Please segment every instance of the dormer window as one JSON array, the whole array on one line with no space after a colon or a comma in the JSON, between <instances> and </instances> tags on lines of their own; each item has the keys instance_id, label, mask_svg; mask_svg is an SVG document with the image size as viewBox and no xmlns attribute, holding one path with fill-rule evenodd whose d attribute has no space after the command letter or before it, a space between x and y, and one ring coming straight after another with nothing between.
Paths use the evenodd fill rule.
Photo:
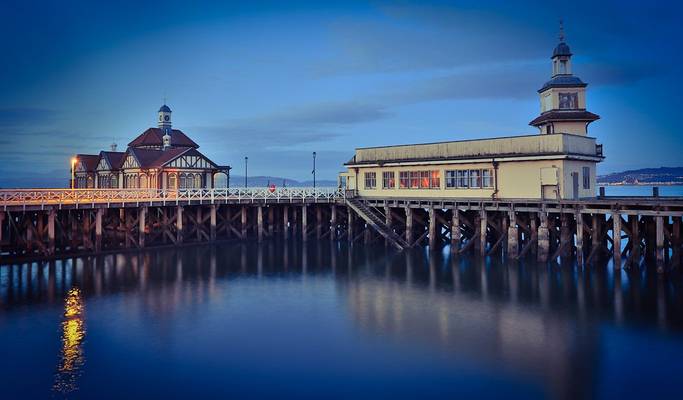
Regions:
<instances>
[{"instance_id":1,"label":"dormer window","mask_svg":"<svg viewBox=\"0 0 683 400\"><path fill-rule=\"evenodd\" d=\"M567 61L565 60L561 60L560 63L560 74L567 74Z\"/></svg>"}]
</instances>

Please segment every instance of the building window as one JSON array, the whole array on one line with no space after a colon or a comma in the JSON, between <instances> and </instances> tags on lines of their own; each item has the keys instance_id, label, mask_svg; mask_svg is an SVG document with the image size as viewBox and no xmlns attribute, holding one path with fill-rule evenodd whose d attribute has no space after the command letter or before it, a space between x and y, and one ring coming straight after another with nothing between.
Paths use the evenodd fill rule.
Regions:
<instances>
[{"instance_id":1,"label":"building window","mask_svg":"<svg viewBox=\"0 0 683 400\"><path fill-rule=\"evenodd\" d=\"M469 186L469 170L458 170L457 173L457 186L455 187L462 188L468 188Z\"/></svg>"},{"instance_id":2,"label":"building window","mask_svg":"<svg viewBox=\"0 0 683 400\"><path fill-rule=\"evenodd\" d=\"M179 183L179 189L185 189L186 187L186 178L185 174L180 174Z\"/></svg>"},{"instance_id":3,"label":"building window","mask_svg":"<svg viewBox=\"0 0 683 400\"><path fill-rule=\"evenodd\" d=\"M194 187L197 188L202 188L202 179L200 174L195 174L194 179Z\"/></svg>"},{"instance_id":4,"label":"building window","mask_svg":"<svg viewBox=\"0 0 683 400\"><path fill-rule=\"evenodd\" d=\"M113 188L118 188L118 180L116 175L112 175L111 178L110 183L110 187Z\"/></svg>"},{"instance_id":5,"label":"building window","mask_svg":"<svg viewBox=\"0 0 683 400\"><path fill-rule=\"evenodd\" d=\"M411 189L415 189L419 188L420 184L420 172L418 171L410 171L410 187Z\"/></svg>"},{"instance_id":6,"label":"building window","mask_svg":"<svg viewBox=\"0 0 683 400\"><path fill-rule=\"evenodd\" d=\"M559 109L578 109L578 93L559 93Z\"/></svg>"},{"instance_id":7,"label":"building window","mask_svg":"<svg viewBox=\"0 0 683 400\"><path fill-rule=\"evenodd\" d=\"M374 172L365 172L364 175L365 189L375 189L376 187L376 173Z\"/></svg>"},{"instance_id":8,"label":"building window","mask_svg":"<svg viewBox=\"0 0 683 400\"><path fill-rule=\"evenodd\" d=\"M488 169L483 169L482 172L482 187L486 188L490 188L493 187L493 177L492 170Z\"/></svg>"},{"instance_id":9,"label":"building window","mask_svg":"<svg viewBox=\"0 0 683 400\"><path fill-rule=\"evenodd\" d=\"M451 170L447 170L446 172L445 170L446 187L449 188L456 188L457 186L457 172L459 171Z\"/></svg>"},{"instance_id":10,"label":"building window","mask_svg":"<svg viewBox=\"0 0 683 400\"><path fill-rule=\"evenodd\" d=\"M146 175L141 175L140 178L140 188L148 188L148 179Z\"/></svg>"},{"instance_id":11,"label":"building window","mask_svg":"<svg viewBox=\"0 0 683 400\"><path fill-rule=\"evenodd\" d=\"M470 183L469 187L472 188L480 188L481 186L481 177L480 170L471 170L469 171L470 179Z\"/></svg>"},{"instance_id":12,"label":"building window","mask_svg":"<svg viewBox=\"0 0 683 400\"><path fill-rule=\"evenodd\" d=\"M410 187L410 173L407 171L401 171L399 174L399 185L401 189L405 189Z\"/></svg>"},{"instance_id":13,"label":"building window","mask_svg":"<svg viewBox=\"0 0 683 400\"><path fill-rule=\"evenodd\" d=\"M177 189L177 178L175 174L172 174L168 176L168 189Z\"/></svg>"},{"instance_id":14,"label":"building window","mask_svg":"<svg viewBox=\"0 0 683 400\"><path fill-rule=\"evenodd\" d=\"M384 172L383 173L383 189L394 189L395 187L395 173L392 171L386 171Z\"/></svg>"},{"instance_id":15,"label":"building window","mask_svg":"<svg viewBox=\"0 0 683 400\"><path fill-rule=\"evenodd\" d=\"M436 170L432 170L434 171L430 171L430 187L434 189L440 189L440 171Z\"/></svg>"},{"instance_id":16,"label":"building window","mask_svg":"<svg viewBox=\"0 0 683 400\"><path fill-rule=\"evenodd\" d=\"M583 176L583 189L590 189L590 167L584 167L582 168Z\"/></svg>"}]
</instances>

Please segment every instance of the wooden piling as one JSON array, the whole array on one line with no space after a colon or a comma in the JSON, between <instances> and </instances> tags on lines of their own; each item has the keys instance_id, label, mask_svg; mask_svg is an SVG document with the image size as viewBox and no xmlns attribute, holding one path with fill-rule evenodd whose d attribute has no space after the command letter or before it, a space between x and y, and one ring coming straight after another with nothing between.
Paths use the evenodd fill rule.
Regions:
<instances>
[{"instance_id":1,"label":"wooden piling","mask_svg":"<svg viewBox=\"0 0 683 400\"><path fill-rule=\"evenodd\" d=\"M354 212L349 206L347 209L347 242L352 243L354 239L354 228L353 230L354 222Z\"/></svg>"},{"instance_id":2,"label":"wooden piling","mask_svg":"<svg viewBox=\"0 0 683 400\"><path fill-rule=\"evenodd\" d=\"M182 243L184 239L183 234L183 207L181 206L177 206L176 209L176 242L178 243Z\"/></svg>"},{"instance_id":3,"label":"wooden piling","mask_svg":"<svg viewBox=\"0 0 683 400\"><path fill-rule=\"evenodd\" d=\"M680 266L681 260L681 217L673 217L671 240L672 250L672 255L671 266L676 267Z\"/></svg>"},{"instance_id":4,"label":"wooden piling","mask_svg":"<svg viewBox=\"0 0 683 400\"><path fill-rule=\"evenodd\" d=\"M406 217L406 224L405 239L408 244L412 246L414 244L413 241L413 225L414 219L413 212L412 208L408 207L405 207Z\"/></svg>"},{"instance_id":5,"label":"wooden piling","mask_svg":"<svg viewBox=\"0 0 683 400\"><path fill-rule=\"evenodd\" d=\"M138 230L139 239L138 237L138 243L140 247L145 247L146 222L147 211L147 207L141 207L139 210L138 224L139 222Z\"/></svg>"},{"instance_id":6,"label":"wooden piling","mask_svg":"<svg viewBox=\"0 0 683 400\"><path fill-rule=\"evenodd\" d=\"M437 222L436 220L435 209L431 206L428 211L429 225L428 240L429 238L429 247L430 251L436 251L436 230Z\"/></svg>"},{"instance_id":7,"label":"wooden piling","mask_svg":"<svg viewBox=\"0 0 683 400\"><path fill-rule=\"evenodd\" d=\"M258 207L257 205L257 238L259 243L262 242L263 238L263 207L259 205Z\"/></svg>"},{"instance_id":8,"label":"wooden piling","mask_svg":"<svg viewBox=\"0 0 683 400\"><path fill-rule=\"evenodd\" d=\"M540 223L537 230L537 249L537 260L540 262L547 262L550 244L549 239L548 216L544 211L539 214L540 219Z\"/></svg>"},{"instance_id":9,"label":"wooden piling","mask_svg":"<svg viewBox=\"0 0 683 400\"><path fill-rule=\"evenodd\" d=\"M331 223L330 230L330 238L332 241L336 240L337 236L337 209L336 205L332 204L331 207L331 218L330 225Z\"/></svg>"},{"instance_id":10,"label":"wooden piling","mask_svg":"<svg viewBox=\"0 0 683 400\"><path fill-rule=\"evenodd\" d=\"M274 234L275 224L275 207L271 206L269 207L268 208L268 224L267 222L268 228L268 236L272 238L273 234Z\"/></svg>"},{"instance_id":11,"label":"wooden piling","mask_svg":"<svg viewBox=\"0 0 683 400\"><path fill-rule=\"evenodd\" d=\"M289 238L289 233L290 229L289 224L289 207L284 205L283 210L283 226L284 238L287 239Z\"/></svg>"},{"instance_id":12,"label":"wooden piling","mask_svg":"<svg viewBox=\"0 0 683 400\"><path fill-rule=\"evenodd\" d=\"M576 236L576 254L577 264L581 267L584 263L584 230L583 215L579 212L575 212Z\"/></svg>"},{"instance_id":13,"label":"wooden piling","mask_svg":"<svg viewBox=\"0 0 683 400\"><path fill-rule=\"evenodd\" d=\"M211 205L210 208L210 240L215 242L216 238L217 218L217 206L215 205Z\"/></svg>"},{"instance_id":14,"label":"wooden piling","mask_svg":"<svg viewBox=\"0 0 683 400\"><path fill-rule=\"evenodd\" d=\"M656 226L656 263L658 273L663 273L664 271L664 217L660 216L655 216Z\"/></svg>"},{"instance_id":15,"label":"wooden piling","mask_svg":"<svg viewBox=\"0 0 683 400\"><path fill-rule=\"evenodd\" d=\"M507 252L509 258L514 259L518 257L519 251L519 233L517 224L516 220L516 216L514 211L510 211L508 215L509 221L509 225L507 229Z\"/></svg>"},{"instance_id":16,"label":"wooden piling","mask_svg":"<svg viewBox=\"0 0 683 400\"><path fill-rule=\"evenodd\" d=\"M56 211L53 209L48 212L48 255L55 255L55 227Z\"/></svg>"},{"instance_id":17,"label":"wooden piling","mask_svg":"<svg viewBox=\"0 0 683 400\"><path fill-rule=\"evenodd\" d=\"M307 212L307 205L302 205L301 208L302 216L301 220L302 228L302 239L304 242L307 241Z\"/></svg>"},{"instance_id":18,"label":"wooden piling","mask_svg":"<svg viewBox=\"0 0 683 400\"><path fill-rule=\"evenodd\" d=\"M248 224L247 217L247 207L242 205L241 210L241 239L244 240L247 238L247 222Z\"/></svg>"},{"instance_id":19,"label":"wooden piling","mask_svg":"<svg viewBox=\"0 0 683 400\"><path fill-rule=\"evenodd\" d=\"M622 233L621 222L621 214L617 212L613 212L612 215L613 227L612 225L613 237L613 245L612 249L613 255L614 268L618 269L621 268L621 237Z\"/></svg>"},{"instance_id":20,"label":"wooden piling","mask_svg":"<svg viewBox=\"0 0 683 400\"><path fill-rule=\"evenodd\" d=\"M486 210L481 209L480 212L480 221L479 244L479 256L486 256L487 234L488 222L488 218Z\"/></svg>"},{"instance_id":21,"label":"wooden piling","mask_svg":"<svg viewBox=\"0 0 683 400\"><path fill-rule=\"evenodd\" d=\"M460 227L460 212L457 206L452 209L451 232L451 253L455 254L455 255L459 254L460 247L462 234Z\"/></svg>"}]
</instances>

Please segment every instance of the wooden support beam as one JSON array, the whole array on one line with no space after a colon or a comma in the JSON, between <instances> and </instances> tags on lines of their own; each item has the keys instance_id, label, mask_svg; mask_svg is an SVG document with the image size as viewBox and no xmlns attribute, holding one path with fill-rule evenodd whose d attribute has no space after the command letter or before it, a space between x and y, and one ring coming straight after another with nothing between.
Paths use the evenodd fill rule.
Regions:
<instances>
[{"instance_id":1,"label":"wooden support beam","mask_svg":"<svg viewBox=\"0 0 683 400\"><path fill-rule=\"evenodd\" d=\"M289 206L284 205L286 206L283 206L283 226L284 238L287 239L289 238L289 233L290 229L289 224Z\"/></svg>"},{"instance_id":2,"label":"wooden support beam","mask_svg":"<svg viewBox=\"0 0 683 400\"><path fill-rule=\"evenodd\" d=\"M601 214L593 214L592 217L591 240L591 254L589 258L593 259L592 258L598 255L602 248L602 236L601 223L600 218L605 219Z\"/></svg>"},{"instance_id":3,"label":"wooden support beam","mask_svg":"<svg viewBox=\"0 0 683 400\"><path fill-rule=\"evenodd\" d=\"M672 230L671 239L672 251L672 255L671 266L676 267L680 266L681 260L681 217L673 217Z\"/></svg>"},{"instance_id":4,"label":"wooden support beam","mask_svg":"<svg viewBox=\"0 0 683 400\"><path fill-rule=\"evenodd\" d=\"M621 268L621 251L622 220L621 216L618 212L612 213L612 227L613 235L612 239L613 245L612 250L613 256L614 268L619 269Z\"/></svg>"},{"instance_id":5,"label":"wooden support beam","mask_svg":"<svg viewBox=\"0 0 683 400\"><path fill-rule=\"evenodd\" d=\"M349 207L347 207L347 240L351 243L353 242L354 236L354 228L353 230L354 222L354 211Z\"/></svg>"},{"instance_id":6,"label":"wooden support beam","mask_svg":"<svg viewBox=\"0 0 683 400\"><path fill-rule=\"evenodd\" d=\"M434 208L430 207L428 211L429 219L429 229L428 233L429 247L430 251L436 251L436 240L437 222L435 213L436 213Z\"/></svg>"},{"instance_id":7,"label":"wooden support beam","mask_svg":"<svg viewBox=\"0 0 683 400\"><path fill-rule=\"evenodd\" d=\"M140 247L145 247L146 224L146 219L148 211L147 207L140 207L139 210L139 216L138 221L139 225L138 229L139 239L139 243L138 243Z\"/></svg>"},{"instance_id":8,"label":"wooden support beam","mask_svg":"<svg viewBox=\"0 0 683 400\"><path fill-rule=\"evenodd\" d=\"M664 272L664 250L665 252L664 243L664 217L660 216L655 216L656 240L656 260L657 270L660 274Z\"/></svg>"},{"instance_id":9,"label":"wooden support beam","mask_svg":"<svg viewBox=\"0 0 683 400\"><path fill-rule=\"evenodd\" d=\"M322 210L321 205L315 205L316 215L316 239L320 239L322 235L322 227L323 223L322 218L323 220L322 214Z\"/></svg>"},{"instance_id":10,"label":"wooden support beam","mask_svg":"<svg viewBox=\"0 0 683 400\"><path fill-rule=\"evenodd\" d=\"M583 215L579 212L575 213L576 233L575 231L576 237L576 257L578 266L583 266L584 262L584 226Z\"/></svg>"},{"instance_id":11,"label":"wooden support beam","mask_svg":"<svg viewBox=\"0 0 683 400\"><path fill-rule=\"evenodd\" d=\"M479 240L480 241L479 248L479 252L480 256L485 256L486 254L487 236L488 218L486 210L480 210L480 230L479 235L480 233Z\"/></svg>"},{"instance_id":12,"label":"wooden support beam","mask_svg":"<svg viewBox=\"0 0 683 400\"><path fill-rule=\"evenodd\" d=\"M242 205L241 210L241 229L240 238L243 240L247 238L247 207Z\"/></svg>"},{"instance_id":13,"label":"wooden support beam","mask_svg":"<svg viewBox=\"0 0 683 400\"><path fill-rule=\"evenodd\" d=\"M334 241L337 237L337 208L335 204L331 205L331 218L330 235L330 239Z\"/></svg>"},{"instance_id":14,"label":"wooden support beam","mask_svg":"<svg viewBox=\"0 0 683 400\"><path fill-rule=\"evenodd\" d=\"M570 219L570 214L562 213L560 216L560 239L557 253L559 257L564 258L568 258L571 254L571 243L573 236L571 232Z\"/></svg>"},{"instance_id":15,"label":"wooden support beam","mask_svg":"<svg viewBox=\"0 0 683 400\"><path fill-rule=\"evenodd\" d=\"M385 219L385 223L389 230L389 231L393 231L393 217L391 209L388 205L384 207ZM389 246L391 244L389 240L385 240L385 246Z\"/></svg>"},{"instance_id":16,"label":"wooden support beam","mask_svg":"<svg viewBox=\"0 0 683 400\"><path fill-rule=\"evenodd\" d=\"M6 216L6 212L4 211L0 211L0 249L2 248L2 244L4 239L4 228L5 224L4 223Z\"/></svg>"},{"instance_id":17,"label":"wooden support beam","mask_svg":"<svg viewBox=\"0 0 683 400\"><path fill-rule=\"evenodd\" d=\"M507 249L508 257L512 259L517 259L519 252L519 232L517 224L517 219L514 211L510 211L509 215L509 219L510 223L507 232Z\"/></svg>"},{"instance_id":18,"label":"wooden support beam","mask_svg":"<svg viewBox=\"0 0 683 400\"><path fill-rule=\"evenodd\" d=\"M308 205L305 205L301 206L302 217L301 221L302 229L302 239L304 242L307 241L307 209Z\"/></svg>"},{"instance_id":19,"label":"wooden support beam","mask_svg":"<svg viewBox=\"0 0 683 400\"><path fill-rule=\"evenodd\" d=\"M405 208L406 216L406 225L405 238L406 242L412 245L413 243L413 227L414 217L412 208L408 207Z\"/></svg>"},{"instance_id":20,"label":"wooden support beam","mask_svg":"<svg viewBox=\"0 0 683 400\"><path fill-rule=\"evenodd\" d=\"M56 250L55 245L55 226L56 212L53 208L48 213L48 255L54 255Z\"/></svg>"},{"instance_id":21,"label":"wooden support beam","mask_svg":"<svg viewBox=\"0 0 683 400\"><path fill-rule=\"evenodd\" d=\"M540 262L547 262L549 250L549 238L548 219L548 215L544 212L540 212L539 215L540 220L540 224L537 230L537 248L538 246L537 260Z\"/></svg>"},{"instance_id":22,"label":"wooden support beam","mask_svg":"<svg viewBox=\"0 0 683 400\"><path fill-rule=\"evenodd\" d=\"M275 228L275 207L273 206L269 206L268 209L268 224L267 222L268 228L268 236L272 238Z\"/></svg>"},{"instance_id":23,"label":"wooden support beam","mask_svg":"<svg viewBox=\"0 0 683 400\"><path fill-rule=\"evenodd\" d=\"M176 209L176 243L182 243L183 241L183 207L181 206L177 206Z\"/></svg>"},{"instance_id":24,"label":"wooden support beam","mask_svg":"<svg viewBox=\"0 0 683 400\"><path fill-rule=\"evenodd\" d=\"M214 204L210 206L210 240L215 242L216 238L217 226L217 206Z\"/></svg>"},{"instance_id":25,"label":"wooden support beam","mask_svg":"<svg viewBox=\"0 0 683 400\"><path fill-rule=\"evenodd\" d=\"M462 234L460 226L460 212L457 207L454 207L452 211L451 230L451 251L453 254L457 254L460 247Z\"/></svg>"},{"instance_id":26,"label":"wooden support beam","mask_svg":"<svg viewBox=\"0 0 683 400\"><path fill-rule=\"evenodd\" d=\"M264 232L263 223L263 207L259 205L257 208L257 233L258 243L262 242L263 238L263 230Z\"/></svg>"}]
</instances>

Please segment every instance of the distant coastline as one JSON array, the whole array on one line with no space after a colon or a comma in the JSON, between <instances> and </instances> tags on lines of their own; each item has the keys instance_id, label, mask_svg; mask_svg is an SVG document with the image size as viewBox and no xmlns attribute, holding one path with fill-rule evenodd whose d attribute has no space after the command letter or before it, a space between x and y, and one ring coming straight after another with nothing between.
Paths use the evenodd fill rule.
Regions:
<instances>
[{"instance_id":1,"label":"distant coastline","mask_svg":"<svg viewBox=\"0 0 683 400\"><path fill-rule=\"evenodd\" d=\"M597 184L600 186L678 186L683 185L683 167L660 167L658 168L646 168L613 173L597 176Z\"/></svg>"}]
</instances>

